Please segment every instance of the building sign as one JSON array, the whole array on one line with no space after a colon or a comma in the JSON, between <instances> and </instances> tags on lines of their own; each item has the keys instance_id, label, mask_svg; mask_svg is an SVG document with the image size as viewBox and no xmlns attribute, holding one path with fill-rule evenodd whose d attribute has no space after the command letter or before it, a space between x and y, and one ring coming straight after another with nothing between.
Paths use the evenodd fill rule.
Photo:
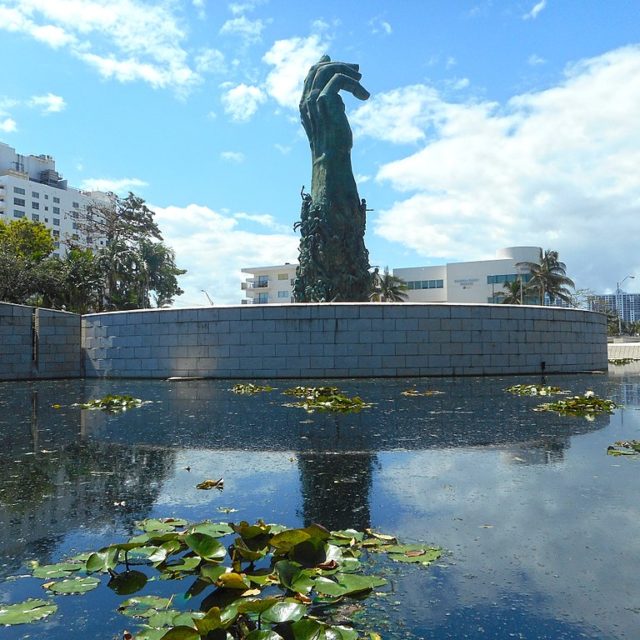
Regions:
<instances>
[{"instance_id":1,"label":"building sign","mask_svg":"<svg viewBox=\"0 0 640 640\"><path fill-rule=\"evenodd\" d=\"M454 280L454 283L459 285L464 289L466 289L472 286L480 280L477 278L467 278L465 279L458 279Z\"/></svg>"}]
</instances>

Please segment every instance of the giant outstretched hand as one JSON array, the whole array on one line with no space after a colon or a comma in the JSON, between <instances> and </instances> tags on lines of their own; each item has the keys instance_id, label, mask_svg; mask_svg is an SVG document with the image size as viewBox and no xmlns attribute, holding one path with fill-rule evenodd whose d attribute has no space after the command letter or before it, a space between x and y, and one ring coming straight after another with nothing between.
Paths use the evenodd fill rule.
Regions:
<instances>
[{"instance_id":1,"label":"giant outstretched hand","mask_svg":"<svg viewBox=\"0 0 640 640\"><path fill-rule=\"evenodd\" d=\"M367 100L371 94L360 84L359 64L333 62L326 54L310 70L305 80L303 92L299 107L303 126L309 139L314 160L332 152L349 152L352 146L352 133L345 112L345 106L339 94L340 90L345 90L361 100Z\"/></svg>"}]
</instances>

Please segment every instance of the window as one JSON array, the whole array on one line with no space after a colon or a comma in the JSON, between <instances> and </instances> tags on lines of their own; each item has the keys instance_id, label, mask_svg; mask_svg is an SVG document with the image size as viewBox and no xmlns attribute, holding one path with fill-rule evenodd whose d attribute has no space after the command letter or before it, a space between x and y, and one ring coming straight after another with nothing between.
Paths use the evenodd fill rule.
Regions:
<instances>
[{"instance_id":1,"label":"window","mask_svg":"<svg viewBox=\"0 0 640 640\"><path fill-rule=\"evenodd\" d=\"M266 275L259 275L256 282L256 286L260 288L268 287L269 285L268 276Z\"/></svg>"},{"instance_id":2,"label":"window","mask_svg":"<svg viewBox=\"0 0 640 640\"><path fill-rule=\"evenodd\" d=\"M79 229L79 224L75 222L72 224L72 228L75 230Z\"/></svg>"},{"instance_id":3,"label":"window","mask_svg":"<svg viewBox=\"0 0 640 640\"><path fill-rule=\"evenodd\" d=\"M60 219L58 218L53 218L53 225L56 226L60 226Z\"/></svg>"},{"instance_id":4,"label":"window","mask_svg":"<svg viewBox=\"0 0 640 640\"><path fill-rule=\"evenodd\" d=\"M268 302L268 294L266 293L260 293L255 299L254 297L254 302L258 304L267 304Z\"/></svg>"},{"instance_id":5,"label":"window","mask_svg":"<svg viewBox=\"0 0 640 640\"><path fill-rule=\"evenodd\" d=\"M38 210L40 207L38 202L32 202L32 208L36 210Z\"/></svg>"},{"instance_id":6,"label":"window","mask_svg":"<svg viewBox=\"0 0 640 640\"><path fill-rule=\"evenodd\" d=\"M277 297L280 298L289 298L290 296L290 292L288 291L278 291L277 293Z\"/></svg>"},{"instance_id":7,"label":"window","mask_svg":"<svg viewBox=\"0 0 640 640\"><path fill-rule=\"evenodd\" d=\"M60 236L60 231L58 230L54 230L53 229L52 234L54 238L59 238Z\"/></svg>"},{"instance_id":8,"label":"window","mask_svg":"<svg viewBox=\"0 0 640 640\"><path fill-rule=\"evenodd\" d=\"M438 280L412 281L407 282L407 288L410 290L433 289L438 289L443 288L443 280L438 279Z\"/></svg>"},{"instance_id":9,"label":"window","mask_svg":"<svg viewBox=\"0 0 640 640\"><path fill-rule=\"evenodd\" d=\"M45 194L44 197L45 199L49 199L49 198L48 194Z\"/></svg>"},{"instance_id":10,"label":"window","mask_svg":"<svg viewBox=\"0 0 640 640\"><path fill-rule=\"evenodd\" d=\"M59 248L60 247L60 243L61 242L57 241L53 243L55 248Z\"/></svg>"},{"instance_id":11,"label":"window","mask_svg":"<svg viewBox=\"0 0 640 640\"><path fill-rule=\"evenodd\" d=\"M32 198L34 198L39 199L40 195L39 192L32 191Z\"/></svg>"},{"instance_id":12,"label":"window","mask_svg":"<svg viewBox=\"0 0 640 640\"><path fill-rule=\"evenodd\" d=\"M526 273L524 274L514 274L492 275L487 276L487 284L497 284L512 283L522 279L525 283L529 281L532 274Z\"/></svg>"},{"instance_id":13,"label":"window","mask_svg":"<svg viewBox=\"0 0 640 640\"><path fill-rule=\"evenodd\" d=\"M45 211L48 211L49 209L48 205L47 207L46 205L44 208Z\"/></svg>"},{"instance_id":14,"label":"window","mask_svg":"<svg viewBox=\"0 0 640 640\"><path fill-rule=\"evenodd\" d=\"M77 202L73 202L72 205L72 207L77 209L78 207L79 209L79 203Z\"/></svg>"},{"instance_id":15,"label":"window","mask_svg":"<svg viewBox=\"0 0 640 640\"><path fill-rule=\"evenodd\" d=\"M25 206L25 199L21 198L15 198L14 196L14 205L21 206Z\"/></svg>"},{"instance_id":16,"label":"window","mask_svg":"<svg viewBox=\"0 0 640 640\"><path fill-rule=\"evenodd\" d=\"M277 275L277 279L280 280L287 280L288 278L288 274L284 273L280 273Z\"/></svg>"},{"instance_id":17,"label":"window","mask_svg":"<svg viewBox=\"0 0 640 640\"><path fill-rule=\"evenodd\" d=\"M13 215L16 218L21 218L25 217L25 212L23 211L18 210L14 210Z\"/></svg>"},{"instance_id":18,"label":"window","mask_svg":"<svg viewBox=\"0 0 640 640\"><path fill-rule=\"evenodd\" d=\"M37 214L32 214L31 217L32 221L37 222L41 221L40 220L40 216Z\"/></svg>"},{"instance_id":19,"label":"window","mask_svg":"<svg viewBox=\"0 0 640 640\"><path fill-rule=\"evenodd\" d=\"M53 209L53 213L57 215L61 214L60 213L60 208L54 206Z\"/></svg>"},{"instance_id":20,"label":"window","mask_svg":"<svg viewBox=\"0 0 640 640\"><path fill-rule=\"evenodd\" d=\"M58 197L53 197L53 202L59 204L60 202L60 198Z\"/></svg>"},{"instance_id":21,"label":"window","mask_svg":"<svg viewBox=\"0 0 640 640\"><path fill-rule=\"evenodd\" d=\"M26 193L24 188L14 187L13 189L14 193L20 194L21 195L25 195L25 193Z\"/></svg>"}]
</instances>

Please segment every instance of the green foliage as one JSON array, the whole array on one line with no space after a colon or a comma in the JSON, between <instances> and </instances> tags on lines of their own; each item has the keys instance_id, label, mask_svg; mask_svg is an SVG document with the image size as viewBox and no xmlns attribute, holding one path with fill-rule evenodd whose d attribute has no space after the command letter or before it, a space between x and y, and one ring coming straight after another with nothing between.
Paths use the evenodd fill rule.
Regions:
<instances>
[{"instance_id":1,"label":"green foliage","mask_svg":"<svg viewBox=\"0 0 640 640\"><path fill-rule=\"evenodd\" d=\"M57 605L49 600L35 599L29 599L20 603L12 604L13 605L0 603L0 625L14 625L34 622L42 619L56 612L57 610Z\"/></svg>"},{"instance_id":2,"label":"green foliage","mask_svg":"<svg viewBox=\"0 0 640 640\"><path fill-rule=\"evenodd\" d=\"M132 408L140 407L148 402L128 395L108 395L100 399L94 399L84 403L77 403L71 406L76 406L82 409L91 410L101 410L113 413L122 412Z\"/></svg>"},{"instance_id":3,"label":"green foliage","mask_svg":"<svg viewBox=\"0 0 640 640\"><path fill-rule=\"evenodd\" d=\"M609 359L607 363L612 364L618 366L624 366L640 360L640 359L634 358L620 358L614 359L616 358L612 359Z\"/></svg>"},{"instance_id":4,"label":"green foliage","mask_svg":"<svg viewBox=\"0 0 640 640\"><path fill-rule=\"evenodd\" d=\"M190 524L180 519L150 519L137 523L140 533L125 542L113 544L84 556L86 560L79 565L78 558L34 570L34 577L47 578L59 571L73 571L77 576L44 584L49 592L57 594L81 594L100 586L102 574L108 576L107 586L117 594L132 596L120 603L118 612L139 622L136 639L190 638L197 640L215 637L251 640L257 638L333 639L356 640L361 637L354 628L331 622L332 609L352 599L361 599L388 583L384 578L368 573L370 554L381 554L393 561L428 566L442 555L441 549L420 544L402 545L392 536L368 530L364 532L352 530L331 532L318 525L292 529L259 522L219 523L205 522ZM57 605L44 600L33 600L15 605L0 605L0 624L15 624L38 620L54 612ZM185 597L164 597L154 594L143 595L139 592L162 581L181 580L186 577L195 578ZM198 610L179 610L176 606L201 593L204 597ZM134 554L140 569L131 569L129 565ZM369 637L380 637L372 631Z\"/></svg>"},{"instance_id":5,"label":"green foliage","mask_svg":"<svg viewBox=\"0 0 640 640\"><path fill-rule=\"evenodd\" d=\"M575 287L574 283L566 274L566 265L559 260L558 252L551 250L540 251L538 262L526 262L518 264L517 266L526 268L531 274L529 281L525 287L525 291L535 292L540 305L544 305L546 295L549 299L552 305L556 299L571 303L572 299L571 289Z\"/></svg>"},{"instance_id":6,"label":"green foliage","mask_svg":"<svg viewBox=\"0 0 640 640\"><path fill-rule=\"evenodd\" d=\"M410 388L403 391L401 395L408 397L428 397L438 395L443 395L444 392L436 390L428 390L420 391L414 388Z\"/></svg>"},{"instance_id":7,"label":"green foliage","mask_svg":"<svg viewBox=\"0 0 640 640\"><path fill-rule=\"evenodd\" d=\"M640 441L636 440L629 441L618 441L614 443L614 445L608 447L607 452L608 455L617 456L631 456L640 455Z\"/></svg>"},{"instance_id":8,"label":"green foliage","mask_svg":"<svg viewBox=\"0 0 640 640\"><path fill-rule=\"evenodd\" d=\"M575 396L565 399L543 404L535 408L534 411L548 411L555 412L561 415L584 417L593 421L595 415L602 413L612 413L618 405L614 401L597 397L593 391L588 391L582 396Z\"/></svg>"},{"instance_id":9,"label":"green foliage","mask_svg":"<svg viewBox=\"0 0 640 640\"><path fill-rule=\"evenodd\" d=\"M504 390L515 395L526 396L548 396L556 394L565 394L570 392L560 389L562 388L547 385L537 384L531 384L527 385L523 384L519 384L513 385Z\"/></svg>"},{"instance_id":10,"label":"green foliage","mask_svg":"<svg viewBox=\"0 0 640 640\"><path fill-rule=\"evenodd\" d=\"M377 267L374 271L371 283L372 288L368 299L373 302L402 302L406 300L409 295L405 292L409 289L405 281L400 278L389 273L389 268L385 267L383 274L381 276Z\"/></svg>"},{"instance_id":11,"label":"green foliage","mask_svg":"<svg viewBox=\"0 0 640 640\"><path fill-rule=\"evenodd\" d=\"M273 390L274 388L270 386L263 386L257 385L250 383L239 383L235 384L231 390L234 393L244 395L250 395L262 392L268 392Z\"/></svg>"},{"instance_id":12,"label":"green foliage","mask_svg":"<svg viewBox=\"0 0 640 640\"><path fill-rule=\"evenodd\" d=\"M315 411L332 411L346 413L358 412L363 409L370 408L374 404L365 402L358 396L350 397L341 393L337 387L304 387L298 386L284 391L283 394L292 395L301 398L300 402L287 403L283 406L304 408L309 414Z\"/></svg>"}]
</instances>

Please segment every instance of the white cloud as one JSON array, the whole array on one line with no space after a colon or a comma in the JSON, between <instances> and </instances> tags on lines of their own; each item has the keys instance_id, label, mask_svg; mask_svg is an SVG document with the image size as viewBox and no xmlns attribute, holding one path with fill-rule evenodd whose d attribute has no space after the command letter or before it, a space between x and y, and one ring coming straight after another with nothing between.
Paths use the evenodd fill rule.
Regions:
<instances>
[{"instance_id":1,"label":"white cloud","mask_svg":"<svg viewBox=\"0 0 640 640\"><path fill-rule=\"evenodd\" d=\"M262 32L265 26L264 22L261 19L251 20L243 16L225 21L220 30L220 34L225 35L233 35L238 36L247 44L255 43L260 41Z\"/></svg>"},{"instance_id":2,"label":"white cloud","mask_svg":"<svg viewBox=\"0 0 640 640\"><path fill-rule=\"evenodd\" d=\"M391 24L387 21L378 16L370 20L368 24L370 28L372 34L377 34L390 35L393 31Z\"/></svg>"},{"instance_id":3,"label":"white cloud","mask_svg":"<svg viewBox=\"0 0 640 640\"><path fill-rule=\"evenodd\" d=\"M17 125L16 121L8 117L3 119L0 118L0 130L4 133L9 133L17 131Z\"/></svg>"},{"instance_id":4,"label":"white cloud","mask_svg":"<svg viewBox=\"0 0 640 640\"><path fill-rule=\"evenodd\" d=\"M435 89L421 85L413 85L373 96L350 115L352 125L358 134L370 136L396 143L412 143L424 139L427 126L436 116L435 111L440 103L439 94Z\"/></svg>"},{"instance_id":5,"label":"white cloud","mask_svg":"<svg viewBox=\"0 0 640 640\"><path fill-rule=\"evenodd\" d=\"M395 142L430 139L421 149L406 158L381 166L377 178L401 192L410 192L380 214L374 225L376 233L431 258L472 260L492 256L499 246L532 245L559 250L577 284L600 290L609 289L620 273L633 273L640 277L640 256L635 245L640 232L640 183L637 179L637 168L640 164L640 121L636 116L640 95L640 46L629 46L568 67L564 81L546 90L515 96L503 106L493 103L449 103L431 88L417 85L378 96L355 112L360 133Z\"/></svg>"},{"instance_id":6,"label":"white cloud","mask_svg":"<svg viewBox=\"0 0 640 640\"><path fill-rule=\"evenodd\" d=\"M535 4L529 12L523 15L523 19L527 20L530 19L534 19L545 9L547 4L547 0L541 0Z\"/></svg>"},{"instance_id":7,"label":"white cloud","mask_svg":"<svg viewBox=\"0 0 640 640\"><path fill-rule=\"evenodd\" d=\"M536 54L532 54L527 58L527 63L531 66L538 66L546 63L546 60L540 56Z\"/></svg>"},{"instance_id":8,"label":"white cloud","mask_svg":"<svg viewBox=\"0 0 640 640\"><path fill-rule=\"evenodd\" d=\"M280 153L284 155L288 155L291 151L291 146L283 145L275 142L274 146Z\"/></svg>"},{"instance_id":9,"label":"white cloud","mask_svg":"<svg viewBox=\"0 0 640 640\"><path fill-rule=\"evenodd\" d=\"M245 84L239 84L230 89L223 94L221 98L225 112L236 122L244 122L249 120L256 112L259 106L266 100L266 96L260 88L255 86L249 86Z\"/></svg>"},{"instance_id":10,"label":"white cloud","mask_svg":"<svg viewBox=\"0 0 640 640\"><path fill-rule=\"evenodd\" d=\"M239 284L247 277L241 273L241 268L267 264L281 264L286 261L293 262L297 259L298 239L292 232L264 234L238 229L239 221L234 217L217 212L207 207L192 204L185 207L170 206L165 208L150 206L156 213L156 218L166 243L176 251L176 263L189 272L180 279L180 285L185 291L184 295L176 299L177 306L206 305L207 301L201 290L206 290L217 304L238 304L244 296Z\"/></svg>"},{"instance_id":11,"label":"white cloud","mask_svg":"<svg viewBox=\"0 0 640 640\"><path fill-rule=\"evenodd\" d=\"M240 220L246 220L257 223L262 226L270 230L276 231L280 233L286 233L290 231L292 227L278 223L272 214L250 214L242 212L235 214L233 218Z\"/></svg>"},{"instance_id":12,"label":"white cloud","mask_svg":"<svg viewBox=\"0 0 640 640\"><path fill-rule=\"evenodd\" d=\"M224 54L220 51L216 49L203 49L195 57L196 70L200 73L222 73L225 69L225 61Z\"/></svg>"},{"instance_id":13,"label":"white cloud","mask_svg":"<svg viewBox=\"0 0 640 640\"><path fill-rule=\"evenodd\" d=\"M124 82L142 80L157 88L173 88L180 92L185 92L200 80L198 74L191 69L187 61L187 52L180 46L187 36L177 17L166 4L153 4L135 0L21 0L6 0L0 9L0 29L23 33L54 48L66 47L73 55L96 68L101 75Z\"/></svg>"},{"instance_id":14,"label":"white cloud","mask_svg":"<svg viewBox=\"0 0 640 640\"><path fill-rule=\"evenodd\" d=\"M148 186L148 183L137 178L123 178L119 179L99 178L87 178L81 182L80 188L84 190L91 191L113 192L119 194L125 194L130 191Z\"/></svg>"},{"instance_id":15,"label":"white cloud","mask_svg":"<svg viewBox=\"0 0 640 640\"><path fill-rule=\"evenodd\" d=\"M31 106L42 109L43 113L56 113L66 109L66 104L64 98L60 96L50 93L39 96L33 96L30 101Z\"/></svg>"},{"instance_id":16,"label":"white cloud","mask_svg":"<svg viewBox=\"0 0 640 640\"><path fill-rule=\"evenodd\" d=\"M312 35L306 38L298 37L276 41L271 48L263 57L263 61L274 67L269 73L266 79L265 86L267 93L281 105L288 108L297 109L299 102L304 79L310 67L317 62L326 51L327 45L318 35Z\"/></svg>"},{"instance_id":17,"label":"white cloud","mask_svg":"<svg viewBox=\"0 0 640 640\"><path fill-rule=\"evenodd\" d=\"M200 20L204 20L206 17L206 0L192 0L192 5L196 11L197 15Z\"/></svg>"},{"instance_id":18,"label":"white cloud","mask_svg":"<svg viewBox=\"0 0 640 640\"><path fill-rule=\"evenodd\" d=\"M233 163L238 164L242 163L245 159L245 155L241 152L229 151L224 151L220 153L220 157L225 161Z\"/></svg>"}]
</instances>

